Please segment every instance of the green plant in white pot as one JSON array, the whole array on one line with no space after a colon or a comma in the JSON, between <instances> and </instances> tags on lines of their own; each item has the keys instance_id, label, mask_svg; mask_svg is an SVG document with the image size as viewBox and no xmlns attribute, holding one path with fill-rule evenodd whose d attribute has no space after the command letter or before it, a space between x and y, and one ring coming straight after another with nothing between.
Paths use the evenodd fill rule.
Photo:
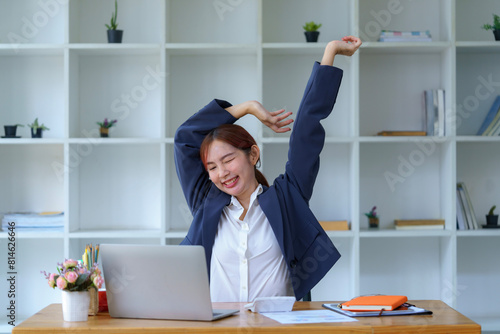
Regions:
<instances>
[{"instance_id":1,"label":"green plant in white pot","mask_svg":"<svg viewBox=\"0 0 500 334\"><path fill-rule=\"evenodd\" d=\"M108 29L107 31L108 43L121 43L122 41L123 34L123 30L118 30L117 15L118 9L117 0L115 0L115 11L113 12L111 17L110 24L105 24L105 25Z\"/></svg>"}]
</instances>

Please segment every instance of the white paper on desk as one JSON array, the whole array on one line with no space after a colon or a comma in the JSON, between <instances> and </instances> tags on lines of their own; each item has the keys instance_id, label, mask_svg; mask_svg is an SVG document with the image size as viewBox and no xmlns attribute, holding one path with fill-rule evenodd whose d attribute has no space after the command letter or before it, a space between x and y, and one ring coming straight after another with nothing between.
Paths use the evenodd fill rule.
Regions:
<instances>
[{"instance_id":1,"label":"white paper on desk","mask_svg":"<svg viewBox=\"0 0 500 334\"><path fill-rule=\"evenodd\" d=\"M280 312L272 312L260 313L263 315L270 318L283 324L290 324L313 323L323 323L344 322L348 322L357 321L356 319L333 312L329 310L306 310L302 311Z\"/></svg>"}]
</instances>

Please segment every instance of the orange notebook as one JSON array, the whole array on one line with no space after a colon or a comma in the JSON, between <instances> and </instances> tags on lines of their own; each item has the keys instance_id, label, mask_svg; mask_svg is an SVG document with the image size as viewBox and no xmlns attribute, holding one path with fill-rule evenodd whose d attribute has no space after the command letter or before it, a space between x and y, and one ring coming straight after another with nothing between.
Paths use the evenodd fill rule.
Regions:
<instances>
[{"instance_id":1,"label":"orange notebook","mask_svg":"<svg viewBox=\"0 0 500 334\"><path fill-rule=\"evenodd\" d=\"M382 310L390 311L396 309L407 301L407 297L398 295L376 295L374 296L364 296L353 298L353 299L342 304L341 308L345 310L354 311L378 311Z\"/></svg>"}]
</instances>

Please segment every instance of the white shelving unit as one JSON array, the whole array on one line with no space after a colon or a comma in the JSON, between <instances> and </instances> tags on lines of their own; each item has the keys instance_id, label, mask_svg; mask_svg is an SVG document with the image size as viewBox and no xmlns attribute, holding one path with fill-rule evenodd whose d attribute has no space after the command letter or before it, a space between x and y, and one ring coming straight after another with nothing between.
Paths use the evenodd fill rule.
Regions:
<instances>
[{"instance_id":1,"label":"white shelving unit","mask_svg":"<svg viewBox=\"0 0 500 334\"><path fill-rule=\"evenodd\" d=\"M222 2L228 6L216 7L217 2L198 0L119 0L118 22L124 31L123 45L106 44L105 27L114 8L113 0L80 0L40 2L36 0L0 0L0 125L30 122L36 117L50 128L41 139L29 139L29 127L18 128L19 139L0 139L0 212L61 210L65 212L65 227L63 232L17 232L17 273L16 318L17 324L51 302L60 302L60 292L50 290L38 271L55 269L55 264L65 257L79 258L86 243L125 243L176 244L184 237L191 219L177 180L173 158L173 137L178 125L215 97L237 103L256 98L269 109L285 108L296 112L314 60L320 60L326 42L350 34L361 36L365 43L353 58L336 57L335 64L344 70L344 78L333 114L323 122L327 136L320 173L310 206L320 220L348 219L351 231L328 232L343 257L311 293L314 300L345 300L361 294L380 293L404 294L413 299L441 299L481 324L484 330L500 331L500 313L494 301L499 299L500 265L495 256L500 250L500 230L456 231L455 183L462 180L467 184L479 223L484 223L484 214L500 197L500 175L497 170L500 139L474 136L495 98L499 94L500 70L497 64L500 47L480 25L492 21L492 13L500 13L500 3L495 0L427 0L396 2L379 0L255 0ZM423 126L422 90L442 87L446 91L447 137L375 137L380 130L421 130ZM251 117L238 121L256 137L262 149L262 170L270 181L283 171L286 160L289 134L275 135ZM430 30L434 40L429 43L377 43L379 30ZM395 231L392 222L398 218L443 218L447 228L442 231ZM305 43L301 25L312 20L323 23L319 43ZM99 139L96 122L106 117L119 120L108 139ZM376 204L381 218L381 229L370 230L363 214ZM7 247L7 234L0 232L0 248L3 255ZM11 326L2 321L0 332L10 332ZM6 280L0 280L0 291L9 291ZM8 271L5 258L0 265L5 276ZM0 304L6 306L9 301L4 292Z\"/></svg>"}]
</instances>

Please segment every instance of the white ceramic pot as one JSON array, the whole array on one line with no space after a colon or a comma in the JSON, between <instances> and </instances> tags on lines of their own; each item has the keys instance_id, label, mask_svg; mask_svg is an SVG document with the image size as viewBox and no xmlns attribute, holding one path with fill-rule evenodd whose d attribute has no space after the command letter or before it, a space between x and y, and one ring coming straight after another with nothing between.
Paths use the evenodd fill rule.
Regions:
<instances>
[{"instance_id":1,"label":"white ceramic pot","mask_svg":"<svg viewBox=\"0 0 500 334\"><path fill-rule=\"evenodd\" d=\"M82 291L74 292L63 290L62 293L62 301L63 317L64 321L87 321L88 317L88 313L90 302L90 296L89 291Z\"/></svg>"}]
</instances>

